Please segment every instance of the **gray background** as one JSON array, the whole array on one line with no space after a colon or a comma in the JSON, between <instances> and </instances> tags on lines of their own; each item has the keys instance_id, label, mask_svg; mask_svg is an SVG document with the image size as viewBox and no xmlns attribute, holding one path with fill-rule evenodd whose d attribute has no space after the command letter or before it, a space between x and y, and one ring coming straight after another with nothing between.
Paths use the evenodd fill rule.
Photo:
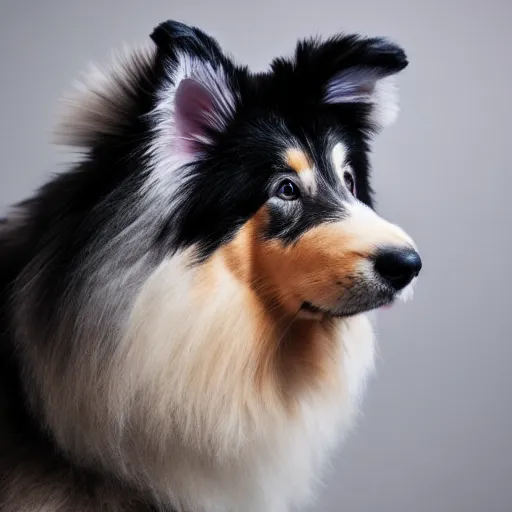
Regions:
<instances>
[{"instance_id":1,"label":"gray background","mask_svg":"<svg viewBox=\"0 0 512 512\"><path fill-rule=\"evenodd\" d=\"M340 453L315 510L361 512L485 512L512 511L511 291L511 189L512 57L512 1L472 1L354 0L255 0L178 1L164 0L2 0L0 9L1 131L0 209L26 195L55 169L62 156L49 144L58 100L90 60L105 62L112 47L145 39L155 24L170 17L198 25L212 33L241 60L261 70L275 54L291 52L296 38L317 33L328 35L340 29L393 37L406 48L412 64L400 78L402 111L396 125L383 133L376 143L374 153L375 185L380 213L403 226L418 242L425 264L414 301L379 314L380 345L377 377L372 380L359 424Z\"/></svg>"}]
</instances>

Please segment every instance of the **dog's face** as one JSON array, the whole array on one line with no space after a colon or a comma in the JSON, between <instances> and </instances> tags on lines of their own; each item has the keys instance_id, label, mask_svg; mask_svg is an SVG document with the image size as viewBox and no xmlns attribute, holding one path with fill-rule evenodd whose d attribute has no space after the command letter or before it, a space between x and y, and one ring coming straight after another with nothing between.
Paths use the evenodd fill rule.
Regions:
<instances>
[{"instance_id":1,"label":"dog's face","mask_svg":"<svg viewBox=\"0 0 512 512\"><path fill-rule=\"evenodd\" d=\"M394 120L398 110L391 77L407 65L406 57L400 48L384 40L341 37L322 43L310 41L299 44L294 60L275 60L269 73L254 75L235 67L221 52L214 40L195 30L175 24L163 24L152 35L158 46L163 71L172 74L177 61L181 80L171 95L162 90L158 107L157 136L151 149L166 163L166 152L174 151L182 160L194 167L179 192L181 199L179 229L174 240L180 245L198 244L200 258L206 258L217 250L224 252L233 272L265 301L292 315L315 317L352 315L390 303L420 273L421 261L410 238L400 229L384 221L373 212L369 179L368 145L370 136ZM189 42L177 51L174 45L180 39ZM173 119L166 128L164 121L172 109Z\"/></svg>"},{"instance_id":2,"label":"dog's face","mask_svg":"<svg viewBox=\"0 0 512 512\"><path fill-rule=\"evenodd\" d=\"M227 255L232 270L272 306L280 306L291 315L313 318L327 316L345 317L366 311L392 302L417 275L421 267L421 262L409 237L400 229L382 219L357 197L359 182L361 193L365 195L364 169L358 168L358 162L351 159L347 144L334 136L321 138L316 144L296 144L275 153L267 164L271 168L266 173L264 168L251 169L260 179L249 178L262 193L261 205L223 250Z\"/></svg>"}]
</instances>

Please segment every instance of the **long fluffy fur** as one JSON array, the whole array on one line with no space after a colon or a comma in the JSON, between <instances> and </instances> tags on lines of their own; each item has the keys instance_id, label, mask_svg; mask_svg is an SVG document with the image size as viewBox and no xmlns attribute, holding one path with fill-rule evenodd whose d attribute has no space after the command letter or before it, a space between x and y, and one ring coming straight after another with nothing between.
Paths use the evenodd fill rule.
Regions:
<instances>
[{"instance_id":1,"label":"long fluffy fur","mask_svg":"<svg viewBox=\"0 0 512 512\"><path fill-rule=\"evenodd\" d=\"M374 339L367 311L392 298L367 263L376 247L388 244L413 247L405 232L379 218L371 209L366 157L356 152L341 168L359 172L360 202L343 190L343 202L325 203L326 219L294 214L294 224L282 232L282 218L291 211L274 198L262 205L242 179L227 204L209 198L225 181L223 166L234 181L237 169L258 165L251 148L261 146L282 156L289 145L312 167L308 169L311 194L321 194L329 179L316 177L325 164L299 154L318 134L312 132L307 145L290 126L304 121L270 104L285 101L287 81L318 53L328 76L337 76L330 47L299 46L295 67L284 61L274 61L272 74L253 76L224 57L216 42L197 29L170 22L155 30L152 47L129 53L106 71L95 70L72 100L59 128L60 142L80 149L85 155L75 168L51 181L0 224L1 363L0 402L5 412L0 421L0 510L5 511L87 512L92 511L285 512L310 500L328 456L350 426L374 363ZM382 99L379 81L375 97L365 83L354 106L339 84L330 89L334 112L358 136L365 150L368 135L391 121L386 113L395 108L394 100ZM337 306L349 308L346 315L320 316L316 312L287 314L297 294L310 293L323 305L331 300L328 271L340 264L346 275L339 282L351 297ZM337 53L348 44L356 55L347 65L380 65L391 75L404 67L402 51L394 47L395 61L374 42L341 38L328 42ZM198 91L207 111L192 128L177 121L177 89L187 78L198 83L185 91L185 113L201 104L193 95ZM257 121L250 117L248 133L239 117L243 105L259 103L257 108L274 113ZM320 140L340 135L329 126L330 116ZM231 213L209 224L214 211ZM317 90L321 102L323 88L305 84L305 90ZM314 103L309 107L313 119L319 107ZM238 142L234 153L225 138ZM333 207L343 212L333 222ZM345 245L331 243L342 235Z\"/></svg>"}]
</instances>

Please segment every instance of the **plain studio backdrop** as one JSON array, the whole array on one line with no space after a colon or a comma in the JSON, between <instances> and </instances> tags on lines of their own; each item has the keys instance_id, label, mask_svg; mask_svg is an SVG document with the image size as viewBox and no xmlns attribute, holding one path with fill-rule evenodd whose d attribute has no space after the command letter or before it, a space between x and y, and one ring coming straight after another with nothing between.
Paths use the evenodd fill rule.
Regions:
<instances>
[{"instance_id":1,"label":"plain studio backdrop","mask_svg":"<svg viewBox=\"0 0 512 512\"><path fill-rule=\"evenodd\" d=\"M373 163L378 212L404 227L417 240L424 263L414 301L378 314L379 354L376 376L371 380L356 429L348 437L327 474L315 512L511 512L512 506L512 314L510 309L512 214L511 88L512 76L512 2L508 0L467 1L359 0L202 0L2 0L0 9L1 131L0 209L24 197L53 172L61 169L62 155L50 144L59 100L90 62L106 63L113 48L146 39L156 23L171 18L197 25L211 33L240 61L262 70L274 55L290 54L298 37L347 31L390 36L406 49L411 64L400 76L401 112L397 122L375 141Z\"/></svg>"}]
</instances>

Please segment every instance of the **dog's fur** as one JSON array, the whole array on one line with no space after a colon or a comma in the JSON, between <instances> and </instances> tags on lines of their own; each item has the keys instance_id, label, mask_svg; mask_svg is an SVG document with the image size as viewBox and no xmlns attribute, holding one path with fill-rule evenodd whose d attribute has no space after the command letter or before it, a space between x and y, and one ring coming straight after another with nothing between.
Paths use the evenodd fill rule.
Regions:
<instances>
[{"instance_id":1,"label":"dog's fur","mask_svg":"<svg viewBox=\"0 0 512 512\"><path fill-rule=\"evenodd\" d=\"M329 453L349 426L373 363L374 341L367 312L392 301L400 294L377 277L372 260L380 247L413 247L413 241L402 231L373 212L368 155L370 137L392 122L398 110L392 77L408 64L403 50L385 39L342 35L325 40L300 41L293 57L274 60L267 73L253 74L224 54L215 40L196 28L170 21L155 28L148 47L118 58L108 71L95 70L71 101L60 126L60 141L81 150L80 163L53 179L30 199L14 207L0 227L0 403L0 509L4 512L180 511L193 512L283 512L308 502Z\"/></svg>"}]
</instances>

